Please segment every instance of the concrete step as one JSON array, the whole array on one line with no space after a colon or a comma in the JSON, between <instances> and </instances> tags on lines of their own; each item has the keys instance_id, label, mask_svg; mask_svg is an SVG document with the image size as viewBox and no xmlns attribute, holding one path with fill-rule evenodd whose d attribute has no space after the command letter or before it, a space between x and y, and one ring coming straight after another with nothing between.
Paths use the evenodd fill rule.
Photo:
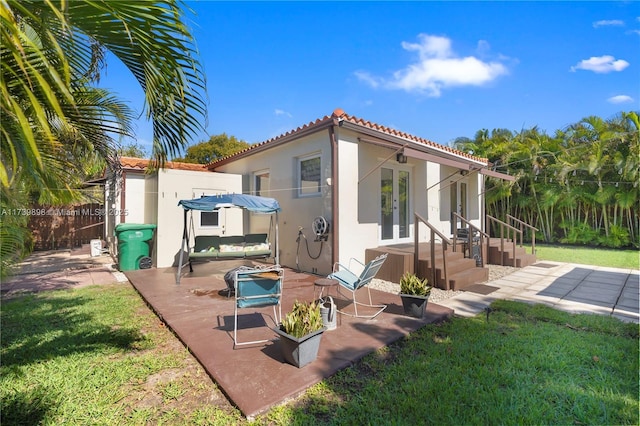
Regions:
<instances>
[{"instance_id":1,"label":"concrete step","mask_svg":"<svg viewBox=\"0 0 640 426\"><path fill-rule=\"evenodd\" d=\"M432 282L432 269L428 265L426 261L420 260L419 269L417 275L422 278L427 278L430 282L429 284L441 289L448 289L447 281L445 281L442 263L437 263L435 269L436 281L434 285ZM480 269L489 269L483 268L477 268L475 259L466 259L465 258L457 260L451 262L447 261L447 277L449 282L451 277L456 275L456 274L471 270Z\"/></svg>"},{"instance_id":2,"label":"concrete step","mask_svg":"<svg viewBox=\"0 0 640 426\"><path fill-rule=\"evenodd\" d=\"M487 281L489 276L489 269L487 268L474 267L473 269L469 269L462 271L456 273L448 276L449 286L450 289L458 291L459 290L463 290L469 286Z\"/></svg>"},{"instance_id":3,"label":"concrete step","mask_svg":"<svg viewBox=\"0 0 640 426\"><path fill-rule=\"evenodd\" d=\"M447 263L452 263L459 260L465 260L463 252L446 252L445 257L446 255ZM431 258L430 254L425 255L421 254L419 258L422 263L423 260L428 268L431 264ZM435 254L435 260L436 266L441 265L443 261L443 257L441 252Z\"/></svg>"},{"instance_id":4,"label":"concrete step","mask_svg":"<svg viewBox=\"0 0 640 426\"><path fill-rule=\"evenodd\" d=\"M525 247L516 247L515 256L514 255L512 245L507 246L505 245L503 253L500 250L500 246L489 246L488 262L486 263L492 264L509 266L522 267L528 266L536 262L536 255L528 254Z\"/></svg>"},{"instance_id":5,"label":"concrete step","mask_svg":"<svg viewBox=\"0 0 640 426\"><path fill-rule=\"evenodd\" d=\"M521 268L535 264L537 260L536 256L532 254L522 254L524 255L519 255L516 260L516 266L520 268Z\"/></svg>"}]
</instances>

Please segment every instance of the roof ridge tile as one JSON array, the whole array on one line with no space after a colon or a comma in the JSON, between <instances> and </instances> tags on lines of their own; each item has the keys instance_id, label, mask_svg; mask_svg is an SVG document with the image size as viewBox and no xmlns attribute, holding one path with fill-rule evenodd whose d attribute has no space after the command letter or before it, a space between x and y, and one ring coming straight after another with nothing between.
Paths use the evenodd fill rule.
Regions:
<instances>
[{"instance_id":1,"label":"roof ridge tile","mask_svg":"<svg viewBox=\"0 0 640 426\"><path fill-rule=\"evenodd\" d=\"M287 132L261 142L256 143L245 149L234 154L213 161L208 166L215 163L235 156L276 141L283 138L324 123L328 120L339 118L348 122L365 127L391 135L414 141L421 144L448 152L460 156L477 161L487 162L488 159L472 155L458 150L449 146L440 144L425 138L414 135L380 124L369 121L362 118L350 115L340 108L336 108L330 116L324 116Z\"/></svg>"}]
</instances>

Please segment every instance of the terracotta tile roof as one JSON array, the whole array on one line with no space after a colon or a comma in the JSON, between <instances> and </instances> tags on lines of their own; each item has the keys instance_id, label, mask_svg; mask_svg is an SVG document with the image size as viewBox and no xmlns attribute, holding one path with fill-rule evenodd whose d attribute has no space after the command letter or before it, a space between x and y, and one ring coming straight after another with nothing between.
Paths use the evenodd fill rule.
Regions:
<instances>
[{"instance_id":1,"label":"terracotta tile roof","mask_svg":"<svg viewBox=\"0 0 640 426\"><path fill-rule=\"evenodd\" d=\"M461 156L476 161L487 162L487 158L482 158L471 155L444 145L439 144L427 139L423 138L385 126L381 125L359 118L347 114L342 109L338 108L334 112L333 114L340 119L385 133L391 135L405 139L437 149L448 152L454 155Z\"/></svg>"},{"instance_id":2,"label":"terracotta tile roof","mask_svg":"<svg viewBox=\"0 0 640 426\"><path fill-rule=\"evenodd\" d=\"M274 143L288 137L326 124L331 121L340 121L342 120L389 135L405 139L420 144L427 146L475 161L487 163L487 159L474 156L452 148L447 146L441 145L427 139L416 136L382 125L347 114L340 108L336 108L330 116L323 117L280 135L265 141L251 145L250 147L224 158L218 159L207 165L208 168L212 168L218 163L230 159L266 145Z\"/></svg>"},{"instance_id":3,"label":"terracotta tile roof","mask_svg":"<svg viewBox=\"0 0 640 426\"><path fill-rule=\"evenodd\" d=\"M149 165L150 160L132 157L121 157L120 162L123 168L133 170L146 170ZM199 164L179 162L172 162L166 161L163 169L170 169L192 171L209 171L205 165Z\"/></svg>"}]
</instances>

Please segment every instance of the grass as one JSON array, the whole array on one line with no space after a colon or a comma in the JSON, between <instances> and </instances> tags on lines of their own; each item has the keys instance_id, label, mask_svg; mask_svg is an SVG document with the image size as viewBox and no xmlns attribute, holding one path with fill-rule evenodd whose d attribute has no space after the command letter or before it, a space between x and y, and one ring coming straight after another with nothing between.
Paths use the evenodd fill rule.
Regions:
<instances>
[{"instance_id":1,"label":"grass","mask_svg":"<svg viewBox=\"0 0 640 426\"><path fill-rule=\"evenodd\" d=\"M373 354L308 390L302 398L280 407L253 421L257 424L385 424L510 424L514 423L557 424L638 424L638 324L625 324L605 316L573 315L540 306L503 301L495 302L488 320L483 314L473 319L455 318L446 323L427 326L403 340ZM2 303L2 359L0 389L2 424L247 424L238 411L232 408L196 363L147 308L131 288L123 285L44 293Z\"/></svg>"},{"instance_id":2,"label":"grass","mask_svg":"<svg viewBox=\"0 0 640 426\"><path fill-rule=\"evenodd\" d=\"M538 260L552 260L554 261L620 268L633 269L640 269L640 250L634 250L594 249L593 248L574 246L564 246L536 244L536 255Z\"/></svg>"},{"instance_id":3,"label":"grass","mask_svg":"<svg viewBox=\"0 0 640 426\"><path fill-rule=\"evenodd\" d=\"M105 424L188 423L213 409L211 394L218 391L203 370L170 331L166 329L130 286L110 285L75 290L47 292L23 297L12 301L3 301L0 315L2 336L0 376L1 424L13 425L56 424ZM216 409L216 416L222 419L219 424L228 424L239 420L239 414L222 398L222 409Z\"/></svg>"},{"instance_id":4,"label":"grass","mask_svg":"<svg viewBox=\"0 0 640 426\"><path fill-rule=\"evenodd\" d=\"M128 424L213 425L246 424L576 424L639 424L639 326L603 316L569 314L543 306L504 301L494 302L489 317L455 318L446 323L426 326L403 340L377 351L308 390L301 398L276 408L252 421L244 420L178 340L163 325L130 286L121 284L27 295L1 304L0 325L2 331L0 377L0 424ZM570 260L575 263L586 263L577 250Z\"/></svg>"},{"instance_id":5,"label":"grass","mask_svg":"<svg viewBox=\"0 0 640 426\"><path fill-rule=\"evenodd\" d=\"M587 315L572 315L541 306L531 306L514 302L499 301L495 303L488 321L482 315L472 319L455 318L447 323L427 326L400 342L368 356L352 367L339 373L310 390L297 404L274 410L267 419L279 424L294 421L301 424L317 422L346 424L638 424L638 325L622 324L614 319Z\"/></svg>"}]
</instances>

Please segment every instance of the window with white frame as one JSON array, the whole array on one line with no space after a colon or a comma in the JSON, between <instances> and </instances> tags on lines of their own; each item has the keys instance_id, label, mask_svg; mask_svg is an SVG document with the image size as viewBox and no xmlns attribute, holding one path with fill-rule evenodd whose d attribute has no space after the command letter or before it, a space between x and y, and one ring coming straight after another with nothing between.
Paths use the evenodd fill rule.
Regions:
<instances>
[{"instance_id":1,"label":"window with white frame","mask_svg":"<svg viewBox=\"0 0 640 426\"><path fill-rule=\"evenodd\" d=\"M303 197L320 195L321 191L321 158L319 154L314 154L312 155L298 158L298 166L297 170L298 180L298 196Z\"/></svg>"},{"instance_id":2,"label":"window with white frame","mask_svg":"<svg viewBox=\"0 0 640 426\"><path fill-rule=\"evenodd\" d=\"M218 210L214 211L200 211L200 220L199 227L208 228L216 228L220 226L220 214ZM205 189L193 189L193 198L199 197L220 195L226 193L226 191L219 190Z\"/></svg>"},{"instance_id":3,"label":"window with white frame","mask_svg":"<svg viewBox=\"0 0 640 426\"><path fill-rule=\"evenodd\" d=\"M254 194L258 196L268 196L270 189L270 174L268 170L262 170L264 171L254 172Z\"/></svg>"},{"instance_id":4,"label":"window with white frame","mask_svg":"<svg viewBox=\"0 0 640 426\"><path fill-rule=\"evenodd\" d=\"M207 212L203 211L200 212L200 227L219 227L219 213L216 209L216 211Z\"/></svg>"}]
</instances>

